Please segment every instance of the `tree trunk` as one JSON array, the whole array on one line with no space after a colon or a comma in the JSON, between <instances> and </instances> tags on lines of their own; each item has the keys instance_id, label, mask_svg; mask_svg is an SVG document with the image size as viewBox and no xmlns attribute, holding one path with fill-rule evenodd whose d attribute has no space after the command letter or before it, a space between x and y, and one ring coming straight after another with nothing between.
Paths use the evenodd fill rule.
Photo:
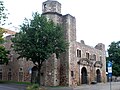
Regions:
<instances>
[{"instance_id":1,"label":"tree trunk","mask_svg":"<svg viewBox=\"0 0 120 90\"><path fill-rule=\"evenodd\" d=\"M41 85L41 65L38 66L38 71L37 82L39 85L40 87Z\"/></svg>"}]
</instances>

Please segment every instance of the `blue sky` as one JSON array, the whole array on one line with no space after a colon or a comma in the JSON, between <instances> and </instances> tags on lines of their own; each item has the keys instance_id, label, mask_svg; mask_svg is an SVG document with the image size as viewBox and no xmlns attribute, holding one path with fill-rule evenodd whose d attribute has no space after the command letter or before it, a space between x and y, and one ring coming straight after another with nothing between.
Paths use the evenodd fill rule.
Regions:
<instances>
[{"instance_id":1,"label":"blue sky","mask_svg":"<svg viewBox=\"0 0 120 90\"><path fill-rule=\"evenodd\" d=\"M120 39L120 4L120 0L58 0L62 5L62 14L66 14L68 13L76 17L76 23L77 37L77 41L84 40L86 45L94 46L98 43L103 43L106 45L106 49L107 49L109 44L113 41L119 41ZM12 25L6 26L5 26L6 28L14 30L13 26L19 28L19 25L22 24L23 21L25 17L29 19L32 15L32 12L36 12L37 11L40 13L42 13L42 2L46 1L44 0L3 0L5 4L5 6L8 10L10 14L9 17L8 21L12 22Z\"/></svg>"}]
</instances>

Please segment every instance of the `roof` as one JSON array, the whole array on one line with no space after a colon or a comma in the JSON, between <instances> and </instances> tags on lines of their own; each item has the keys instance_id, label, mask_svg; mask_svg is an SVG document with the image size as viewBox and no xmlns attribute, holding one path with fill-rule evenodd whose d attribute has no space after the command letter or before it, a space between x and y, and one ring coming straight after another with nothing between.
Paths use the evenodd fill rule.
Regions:
<instances>
[{"instance_id":1,"label":"roof","mask_svg":"<svg viewBox=\"0 0 120 90\"><path fill-rule=\"evenodd\" d=\"M14 31L10 31L12 30L5 29L5 33L8 34L13 35L17 33Z\"/></svg>"}]
</instances>

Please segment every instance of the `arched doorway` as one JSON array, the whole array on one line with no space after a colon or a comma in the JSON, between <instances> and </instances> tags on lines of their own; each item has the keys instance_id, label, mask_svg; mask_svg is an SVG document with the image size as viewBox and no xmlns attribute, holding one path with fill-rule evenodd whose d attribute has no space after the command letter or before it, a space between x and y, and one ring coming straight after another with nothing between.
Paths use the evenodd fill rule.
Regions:
<instances>
[{"instance_id":1,"label":"arched doorway","mask_svg":"<svg viewBox=\"0 0 120 90\"><path fill-rule=\"evenodd\" d=\"M96 81L100 83L101 81L101 74L99 69L96 70L96 75L97 75L96 77Z\"/></svg>"},{"instance_id":2,"label":"arched doorway","mask_svg":"<svg viewBox=\"0 0 120 90\"><path fill-rule=\"evenodd\" d=\"M31 79L31 83L36 83L37 81L38 70L36 66L35 65L32 69Z\"/></svg>"},{"instance_id":3,"label":"arched doorway","mask_svg":"<svg viewBox=\"0 0 120 90\"><path fill-rule=\"evenodd\" d=\"M81 84L87 84L88 83L87 80L87 71L85 67L83 67L81 71L81 75L82 73L81 78Z\"/></svg>"}]
</instances>

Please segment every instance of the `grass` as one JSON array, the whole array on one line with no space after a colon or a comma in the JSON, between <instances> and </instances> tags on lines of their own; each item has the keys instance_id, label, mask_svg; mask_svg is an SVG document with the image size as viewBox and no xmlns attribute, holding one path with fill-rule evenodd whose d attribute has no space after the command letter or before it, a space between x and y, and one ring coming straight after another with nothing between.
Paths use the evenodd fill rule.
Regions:
<instances>
[{"instance_id":1,"label":"grass","mask_svg":"<svg viewBox=\"0 0 120 90\"><path fill-rule=\"evenodd\" d=\"M45 88L46 87L40 87L36 84L33 84L29 82L23 82L9 81L0 81L0 84L22 84L27 85L26 90L48 90L46 88L56 88L67 87L65 86L48 86Z\"/></svg>"},{"instance_id":2,"label":"grass","mask_svg":"<svg viewBox=\"0 0 120 90\"><path fill-rule=\"evenodd\" d=\"M0 84L4 84L7 83L5 84L9 83L20 84L32 85L31 84L30 82L22 82L10 81L0 81Z\"/></svg>"}]
</instances>

